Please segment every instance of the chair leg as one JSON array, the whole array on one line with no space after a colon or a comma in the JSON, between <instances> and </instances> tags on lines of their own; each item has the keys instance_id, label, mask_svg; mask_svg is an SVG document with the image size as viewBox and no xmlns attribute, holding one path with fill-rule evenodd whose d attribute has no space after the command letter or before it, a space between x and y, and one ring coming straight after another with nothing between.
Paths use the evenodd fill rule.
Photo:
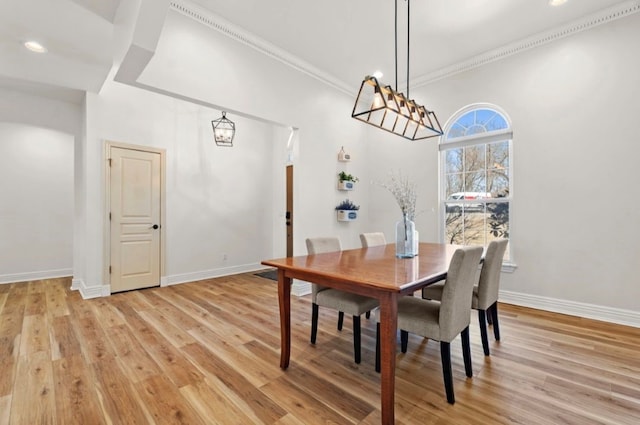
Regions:
<instances>
[{"instance_id":1,"label":"chair leg","mask_svg":"<svg viewBox=\"0 0 640 425\"><path fill-rule=\"evenodd\" d=\"M402 353L406 353L407 352L408 340L408 331L402 330L401 330L401 349Z\"/></svg>"},{"instance_id":2,"label":"chair leg","mask_svg":"<svg viewBox=\"0 0 640 425\"><path fill-rule=\"evenodd\" d=\"M381 369L380 361L381 353L380 354L381 349L380 344L381 346L380 337L380 325L379 321L376 325L376 345L375 364L375 368L376 372L380 373Z\"/></svg>"},{"instance_id":3,"label":"chair leg","mask_svg":"<svg viewBox=\"0 0 640 425\"><path fill-rule=\"evenodd\" d=\"M479 324L481 336L482 344L485 356L489 356L490 352L488 340L486 319L487 315L485 310L478 310L478 314Z\"/></svg>"},{"instance_id":4,"label":"chair leg","mask_svg":"<svg viewBox=\"0 0 640 425\"><path fill-rule=\"evenodd\" d=\"M492 318L494 335L496 340L499 341L500 339L499 323L498 318L498 305L497 301L491 306L490 310Z\"/></svg>"},{"instance_id":5,"label":"chair leg","mask_svg":"<svg viewBox=\"0 0 640 425\"><path fill-rule=\"evenodd\" d=\"M368 310L365 314L365 317L368 319L370 319L371 312L369 311Z\"/></svg>"},{"instance_id":6,"label":"chair leg","mask_svg":"<svg viewBox=\"0 0 640 425\"><path fill-rule=\"evenodd\" d=\"M312 317L311 332L311 336L310 340L311 344L315 344L316 342L318 323L319 310L319 306L315 303L313 303L312 306Z\"/></svg>"},{"instance_id":7,"label":"chair leg","mask_svg":"<svg viewBox=\"0 0 640 425\"><path fill-rule=\"evenodd\" d=\"M441 359L443 372L443 376L447 400L449 404L454 404L455 400L453 387L451 363L450 350L450 343L446 342L440 342L441 355Z\"/></svg>"},{"instance_id":8,"label":"chair leg","mask_svg":"<svg viewBox=\"0 0 640 425\"><path fill-rule=\"evenodd\" d=\"M341 310L339 313L338 319L338 323L337 328L340 332L342 330L344 318L344 314Z\"/></svg>"},{"instance_id":9,"label":"chair leg","mask_svg":"<svg viewBox=\"0 0 640 425\"><path fill-rule=\"evenodd\" d=\"M489 326L493 325L492 324L492 318L490 312L490 308L492 307L489 307L486 311L490 314L486 314L486 321Z\"/></svg>"},{"instance_id":10,"label":"chair leg","mask_svg":"<svg viewBox=\"0 0 640 425\"><path fill-rule=\"evenodd\" d=\"M353 318L353 332L354 354L354 359L356 364L360 364L361 360L361 317L354 315Z\"/></svg>"},{"instance_id":11,"label":"chair leg","mask_svg":"<svg viewBox=\"0 0 640 425\"><path fill-rule=\"evenodd\" d=\"M465 367L465 372L467 377L473 377L471 354L469 335L469 327L467 326L461 333L461 337L464 363Z\"/></svg>"}]
</instances>

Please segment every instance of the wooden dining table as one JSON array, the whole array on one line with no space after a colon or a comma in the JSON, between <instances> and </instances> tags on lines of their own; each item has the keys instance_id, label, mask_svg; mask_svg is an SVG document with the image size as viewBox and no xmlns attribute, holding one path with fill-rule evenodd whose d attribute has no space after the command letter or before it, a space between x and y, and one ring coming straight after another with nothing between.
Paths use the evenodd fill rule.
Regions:
<instances>
[{"instance_id":1,"label":"wooden dining table","mask_svg":"<svg viewBox=\"0 0 640 425\"><path fill-rule=\"evenodd\" d=\"M445 278L451 258L459 246L433 243L420 243L418 256L406 259L395 258L395 244L311 255L299 256L262 261L263 265L277 268L281 335L281 346L280 367L286 371L290 361L291 333L290 296L292 279L298 279L345 291L379 299L379 312L381 345L381 413L383 425L394 424L395 369L397 322L397 302L399 297L410 294L430 284Z\"/></svg>"}]
</instances>

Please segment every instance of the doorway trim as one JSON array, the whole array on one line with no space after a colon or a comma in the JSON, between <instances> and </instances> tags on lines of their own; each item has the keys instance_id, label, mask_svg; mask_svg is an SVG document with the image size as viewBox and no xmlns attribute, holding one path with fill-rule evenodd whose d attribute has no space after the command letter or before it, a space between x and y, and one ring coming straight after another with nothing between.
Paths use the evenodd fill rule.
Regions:
<instances>
[{"instance_id":1,"label":"doorway trim","mask_svg":"<svg viewBox=\"0 0 640 425\"><path fill-rule=\"evenodd\" d=\"M111 170L110 163L112 147L116 148L140 151L145 152L160 154L160 251L160 286L166 286L165 262L166 242L166 225L165 221L166 213L166 150L162 149L107 140L104 145L104 189L105 187L103 232L104 236L103 275L103 280L111 292L111 277L109 269L111 261L111 239L110 206L111 190L110 184L111 178Z\"/></svg>"}]
</instances>

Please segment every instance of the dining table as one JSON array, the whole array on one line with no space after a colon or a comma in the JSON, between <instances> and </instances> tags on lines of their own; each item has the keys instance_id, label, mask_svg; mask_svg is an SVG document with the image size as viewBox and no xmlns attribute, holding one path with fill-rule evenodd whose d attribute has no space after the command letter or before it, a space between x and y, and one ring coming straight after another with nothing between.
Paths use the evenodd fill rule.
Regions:
<instances>
[{"instance_id":1,"label":"dining table","mask_svg":"<svg viewBox=\"0 0 640 425\"><path fill-rule=\"evenodd\" d=\"M381 424L386 425L394 424L395 418L394 406L395 402L395 369L397 329L397 304L399 297L410 295L428 285L446 278L450 261L456 249L461 246L436 243L419 243L419 255L412 258L397 258L394 244L309 255L296 256L262 261L263 265L277 268L281 339L280 367L285 370L289 367L291 348L291 328L290 299L292 279L297 279L348 292L376 298L379 302L381 381Z\"/></svg>"}]
</instances>

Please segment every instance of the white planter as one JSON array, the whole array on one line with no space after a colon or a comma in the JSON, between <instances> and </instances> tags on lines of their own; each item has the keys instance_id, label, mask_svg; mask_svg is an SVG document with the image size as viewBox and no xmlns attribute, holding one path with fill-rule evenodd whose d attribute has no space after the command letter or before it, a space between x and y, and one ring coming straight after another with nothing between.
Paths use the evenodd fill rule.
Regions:
<instances>
[{"instance_id":1,"label":"white planter","mask_svg":"<svg viewBox=\"0 0 640 425\"><path fill-rule=\"evenodd\" d=\"M338 184L338 188L339 190L348 191L353 190L355 187L355 182L351 181L339 181Z\"/></svg>"},{"instance_id":2,"label":"white planter","mask_svg":"<svg viewBox=\"0 0 640 425\"><path fill-rule=\"evenodd\" d=\"M338 221L352 221L357 219L357 210L337 210L337 217Z\"/></svg>"}]
</instances>

